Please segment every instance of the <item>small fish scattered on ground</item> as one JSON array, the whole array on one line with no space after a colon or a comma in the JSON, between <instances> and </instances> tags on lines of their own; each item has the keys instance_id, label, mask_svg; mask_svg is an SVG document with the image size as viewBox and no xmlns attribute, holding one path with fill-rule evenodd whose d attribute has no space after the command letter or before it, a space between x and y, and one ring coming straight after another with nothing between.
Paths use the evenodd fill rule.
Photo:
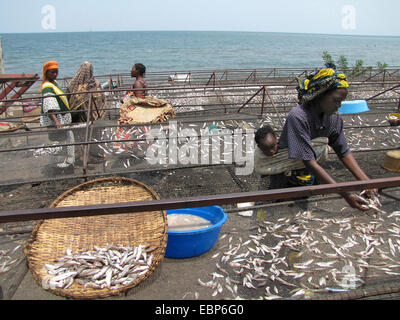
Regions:
<instances>
[{"instance_id":1,"label":"small fish scattered on ground","mask_svg":"<svg viewBox=\"0 0 400 320\"><path fill-rule=\"evenodd\" d=\"M9 272L17 261L21 260L21 258L13 259L13 256L21 246L22 245L18 245L12 250L0 250L0 275Z\"/></svg>"},{"instance_id":2,"label":"small fish scattered on ground","mask_svg":"<svg viewBox=\"0 0 400 320\"><path fill-rule=\"evenodd\" d=\"M256 231L246 241L239 237L227 240L225 234L221 236L217 250L212 257L216 261L216 271L210 274L210 281L198 279L198 284L212 290L211 296L225 299L307 299L318 293L337 292L347 291L358 288L366 283L367 279L374 278L381 280L387 277L400 275L400 211L387 213L379 208L381 204L376 197L370 203L373 213L366 215L362 213L344 217L325 217L312 211L304 211L291 216L286 216L274 221L263 221L257 224ZM384 224L392 226L385 229Z\"/></svg>"}]
</instances>

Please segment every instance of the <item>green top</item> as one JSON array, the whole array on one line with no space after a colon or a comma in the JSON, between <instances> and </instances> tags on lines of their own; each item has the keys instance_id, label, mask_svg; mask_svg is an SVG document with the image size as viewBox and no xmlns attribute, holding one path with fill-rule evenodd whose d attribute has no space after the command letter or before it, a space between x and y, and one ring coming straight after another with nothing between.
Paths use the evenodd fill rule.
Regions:
<instances>
[{"instance_id":1,"label":"green top","mask_svg":"<svg viewBox=\"0 0 400 320\"><path fill-rule=\"evenodd\" d=\"M56 96L57 101L59 105L61 113L62 112L67 112L71 109L69 109L69 104L66 96L60 96L60 94L64 94L64 92L55 84L49 82L45 82L42 87L42 94L44 97L51 96ZM43 108L42 111L43 113Z\"/></svg>"}]
</instances>

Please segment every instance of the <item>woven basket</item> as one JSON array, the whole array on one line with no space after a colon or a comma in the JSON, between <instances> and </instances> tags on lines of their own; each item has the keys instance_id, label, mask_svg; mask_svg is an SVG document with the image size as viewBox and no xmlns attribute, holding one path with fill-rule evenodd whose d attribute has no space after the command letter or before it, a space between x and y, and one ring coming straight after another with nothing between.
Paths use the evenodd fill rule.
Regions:
<instances>
[{"instance_id":1,"label":"woven basket","mask_svg":"<svg viewBox=\"0 0 400 320\"><path fill-rule=\"evenodd\" d=\"M118 290L105 288L101 289L85 288L76 282L67 289L48 289L52 293L69 298L84 299L90 299L103 298L120 294L127 290L132 288L150 276L164 258L168 234L167 216L165 211L148 212L58 219L49 219L38 222L33 230L25 250L25 254L31 271L37 283L41 286L42 280L48 273L44 268L44 264L54 264L56 259L64 256L67 248L71 249L72 253L93 250L94 246L105 247L109 244L128 246L147 245L158 248L151 253L154 255L152 263L147 273L140 277L130 284ZM135 180L118 177L99 179L82 184L64 193L52 203L51 207L81 206L97 204L109 204L136 201L159 200L158 195L146 185Z\"/></svg>"},{"instance_id":2,"label":"woven basket","mask_svg":"<svg viewBox=\"0 0 400 320\"><path fill-rule=\"evenodd\" d=\"M382 167L390 171L395 172L400 172L400 150L392 150L387 152L383 162L381 163Z\"/></svg>"}]
</instances>

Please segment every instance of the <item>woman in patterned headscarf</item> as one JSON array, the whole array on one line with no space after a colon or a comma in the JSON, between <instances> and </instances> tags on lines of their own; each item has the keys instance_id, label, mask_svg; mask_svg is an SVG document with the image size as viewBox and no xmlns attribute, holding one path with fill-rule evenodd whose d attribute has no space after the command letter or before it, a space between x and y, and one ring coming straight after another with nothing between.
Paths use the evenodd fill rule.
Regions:
<instances>
[{"instance_id":1,"label":"woman in patterned headscarf","mask_svg":"<svg viewBox=\"0 0 400 320\"><path fill-rule=\"evenodd\" d=\"M68 99L63 92L56 81L59 70L58 63L55 61L48 61L43 66L43 72L41 88L43 99L40 122L42 126L49 128L49 140L58 142L62 144L75 143L73 132L70 130L58 130L70 125L72 121ZM57 163L57 167L63 169L70 167L72 167L75 161L75 149L74 144L66 147L62 147L62 162Z\"/></svg>"},{"instance_id":2,"label":"woman in patterned headscarf","mask_svg":"<svg viewBox=\"0 0 400 320\"><path fill-rule=\"evenodd\" d=\"M301 103L307 103L320 96L328 91L332 91L339 88L348 88L349 86L345 74L337 73L329 64L328 67L320 70L310 75L303 79L301 78L297 78L298 84L297 88L299 101Z\"/></svg>"},{"instance_id":3,"label":"woman in patterned headscarf","mask_svg":"<svg viewBox=\"0 0 400 320\"><path fill-rule=\"evenodd\" d=\"M70 95L69 101L72 112L72 123L81 122L87 122L87 111L89 103L89 97L92 96L92 118L95 120L102 117L104 115L105 97L104 93L96 92L102 90L99 81L94 78L93 66L89 61L84 61L68 85L67 90L70 93L87 92L85 93ZM93 90L93 93L87 93Z\"/></svg>"},{"instance_id":4,"label":"woman in patterned headscarf","mask_svg":"<svg viewBox=\"0 0 400 320\"><path fill-rule=\"evenodd\" d=\"M315 177L317 182L322 184L335 183L335 181L317 161L317 157L311 141L319 137L327 137L329 146L333 149L346 168L354 175L357 180L369 180L368 176L362 170L353 156L345 138L343 127L343 119L337 112L343 102L347 97L349 85L344 74L337 73L332 66L328 66L319 70L303 79L298 79L298 90L299 105L291 110L287 118L279 141L278 150L287 148L289 159L297 159L303 161L306 171L299 172L293 171L291 175L280 174L271 176L270 183L270 189L282 188L296 185L306 177L312 177L311 182ZM356 196L350 193L340 193L350 206L363 211L367 210ZM377 192L373 189L372 194Z\"/></svg>"}]
</instances>

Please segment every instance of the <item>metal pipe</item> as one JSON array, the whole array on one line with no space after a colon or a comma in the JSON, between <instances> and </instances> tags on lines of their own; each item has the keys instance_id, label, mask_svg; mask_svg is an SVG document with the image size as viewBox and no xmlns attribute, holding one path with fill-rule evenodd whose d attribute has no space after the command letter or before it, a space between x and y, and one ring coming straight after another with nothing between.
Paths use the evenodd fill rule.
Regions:
<instances>
[{"instance_id":1,"label":"metal pipe","mask_svg":"<svg viewBox=\"0 0 400 320\"><path fill-rule=\"evenodd\" d=\"M3 74L5 73L4 65L3 54L2 43L2 39L0 36L0 73Z\"/></svg>"},{"instance_id":2,"label":"metal pipe","mask_svg":"<svg viewBox=\"0 0 400 320\"><path fill-rule=\"evenodd\" d=\"M350 290L348 292L332 293L328 293L330 294L325 293L312 297L311 300L351 300L360 299L382 295L396 293L400 292L400 283L391 281L391 282L375 285L369 286L365 288L356 289ZM289 298L288 300L294 300Z\"/></svg>"},{"instance_id":3,"label":"metal pipe","mask_svg":"<svg viewBox=\"0 0 400 320\"><path fill-rule=\"evenodd\" d=\"M180 90L186 92L187 90L202 89L206 90L208 83L205 87L204 85L179 87L179 89L176 87L171 87L159 86L161 87L153 86L148 88L149 91L172 91L176 92ZM230 88L234 89L241 88L244 90L248 90L250 88L254 88L254 90L268 84L238 84L224 85L218 84L214 81L213 89L217 88L224 89ZM118 89L111 88L94 91L83 91L78 94L101 93L117 93L124 92L128 89ZM9 103L17 101L23 101L35 99L39 99L41 96L32 96L34 97L27 98L4 100L2 98L2 102ZM368 99L369 100L386 92L394 89L400 85L396 85ZM69 96L74 95L78 93L64 93L63 96ZM358 83L351 83L352 86L356 86ZM210 82L212 78L217 79L212 75L209 80ZM275 82L270 84L273 85L279 85ZM132 91L139 90L137 89L129 89ZM398 81L391 83L398 83ZM375 89L370 91L376 91ZM383 82L379 82L380 84Z\"/></svg>"},{"instance_id":4,"label":"metal pipe","mask_svg":"<svg viewBox=\"0 0 400 320\"><path fill-rule=\"evenodd\" d=\"M66 177L61 177L46 179L39 179L7 183L0 184L0 187L4 187L20 185L29 184L34 184L67 180L93 178L108 176L123 176L129 174L149 172L158 171L166 171L184 169L198 168L207 167L223 166L225 164L216 164L212 165L208 164L206 165L193 165L183 166L167 167L169 168L162 167L155 169L153 168L149 169L131 170L117 171L113 171L109 173L103 172L102 173L88 174L84 176L82 175L73 175ZM387 148L383 149L357 150L353 150L352 153L358 153L377 152L394 150L397 148ZM131 140L118 140L122 142ZM97 142L88 142L92 144ZM114 141L107 141L110 142L116 142Z\"/></svg>"},{"instance_id":5,"label":"metal pipe","mask_svg":"<svg viewBox=\"0 0 400 320\"><path fill-rule=\"evenodd\" d=\"M264 85L263 89L262 102L261 111L261 115L265 114L264 113L265 99L266 93L266 89Z\"/></svg>"},{"instance_id":6,"label":"metal pipe","mask_svg":"<svg viewBox=\"0 0 400 320\"><path fill-rule=\"evenodd\" d=\"M0 187L5 187L23 185L31 184L35 185L43 183L51 182L55 182L67 180L75 180L80 179L85 180L88 178L93 178L115 176L124 176L139 173L144 173L158 171L170 171L174 170L187 169L201 168L208 167L206 168L223 166L225 164L211 164L203 165L193 165L182 167L178 167L178 166L166 168L165 167L161 168L153 169L155 168L147 169L131 170L117 171L113 171L109 173L101 172L103 173L98 173L83 175L59 176L55 178L43 179L39 179L27 181L2 184L0 182Z\"/></svg>"},{"instance_id":7,"label":"metal pipe","mask_svg":"<svg viewBox=\"0 0 400 320\"><path fill-rule=\"evenodd\" d=\"M207 206L216 205L223 205L235 203L275 200L333 193L339 193L374 188L387 188L400 186L400 177L391 178L352 182L329 184L313 186L271 190L263 191L227 194L162 200L146 201L141 201L113 204L104 204L74 207L63 207L39 209L8 211L0 212L0 223L49 219L67 218L89 216L117 214L128 214L137 212L154 211Z\"/></svg>"},{"instance_id":8,"label":"metal pipe","mask_svg":"<svg viewBox=\"0 0 400 320\"><path fill-rule=\"evenodd\" d=\"M325 200L334 200L339 199L342 197L340 196L327 196L323 198L319 197L311 200L309 199L302 199L286 201L263 204L261 204L252 206L248 206L239 208L228 209L224 211L227 213L234 213L243 211L260 209L277 207L286 206L302 203L310 203Z\"/></svg>"},{"instance_id":9,"label":"metal pipe","mask_svg":"<svg viewBox=\"0 0 400 320\"><path fill-rule=\"evenodd\" d=\"M89 142L89 129L91 121L91 110L92 98L92 94L90 94L89 99L89 103L87 113L86 125L85 136L85 141L83 153L83 173L86 177L87 171L87 161L89 149L90 145L86 142Z\"/></svg>"},{"instance_id":10,"label":"metal pipe","mask_svg":"<svg viewBox=\"0 0 400 320\"><path fill-rule=\"evenodd\" d=\"M63 144L56 145L62 147L67 146L96 145L101 144L123 142L137 142L146 141L148 138L131 138L127 139L121 139L94 141L88 141ZM16 152L30 150L34 150L44 148L50 148L55 146L53 145L42 145L38 146L30 146L13 148L5 149L0 149L0 153L11 152ZM382 128L386 128L393 129L393 127L383 126L376 126L372 125L370 126L363 126L345 127L345 129L359 129L363 130L365 129ZM381 148L370 148L363 150L355 150L356 152L379 151L387 151L395 149L390 147ZM75 129L73 128L59 129L54 129L61 131L67 131ZM9 136L26 136L26 133L15 135L17 134L9 134ZM118 125L111 125L107 126L102 127L104 128L109 128L118 127ZM191 121L204 123L209 122L203 120ZM41 134L44 132L40 131L41 132L33 132L33 134ZM253 119L252 117L241 119L242 120L246 120ZM282 129L276 129L277 133L282 131ZM216 136L224 136L228 134L219 134ZM201 138L203 136L199 135L193 137ZM142 124L135 127L139 127L143 125L149 125L147 124ZM119 125L122 127L126 127L129 125ZM186 123L178 121L177 123ZM8 136L7 133L3 135ZM166 137L165 140L169 140Z\"/></svg>"},{"instance_id":11,"label":"metal pipe","mask_svg":"<svg viewBox=\"0 0 400 320\"><path fill-rule=\"evenodd\" d=\"M373 99L385 93L394 89L398 87L400 87L400 84L396 85L388 89L381 92L380 93L375 95L371 97L366 99L366 101L372 100Z\"/></svg>"},{"instance_id":12,"label":"metal pipe","mask_svg":"<svg viewBox=\"0 0 400 320\"><path fill-rule=\"evenodd\" d=\"M248 103L262 91L264 87L262 87L249 99L238 109L237 113L239 113Z\"/></svg>"},{"instance_id":13,"label":"metal pipe","mask_svg":"<svg viewBox=\"0 0 400 320\"><path fill-rule=\"evenodd\" d=\"M265 88L266 93L268 96L274 109L276 114L277 114L279 121L282 127L284 126L284 125L280 116L280 115L277 110L273 100L270 95L267 89Z\"/></svg>"}]
</instances>

